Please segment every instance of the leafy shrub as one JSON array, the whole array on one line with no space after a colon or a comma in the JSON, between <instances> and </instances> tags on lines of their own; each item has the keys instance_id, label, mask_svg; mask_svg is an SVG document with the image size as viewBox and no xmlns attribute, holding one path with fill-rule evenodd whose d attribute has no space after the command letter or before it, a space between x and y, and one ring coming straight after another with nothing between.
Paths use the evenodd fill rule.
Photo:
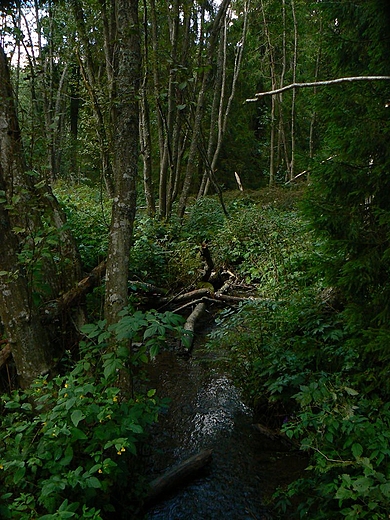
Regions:
<instances>
[{"instance_id":1,"label":"leafy shrub","mask_svg":"<svg viewBox=\"0 0 390 520\"><path fill-rule=\"evenodd\" d=\"M269 296L287 283L293 290L301 279L306 285L310 279L308 275L313 261L313 255L309 256L308 252L312 247L312 240L310 235L306 230L306 225L298 212L274 210L274 208L251 205L245 209L241 208L225 221L223 229L215 237L213 243L213 254L221 263L232 267L249 282L260 283L264 293Z\"/></svg>"},{"instance_id":2,"label":"leafy shrub","mask_svg":"<svg viewBox=\"0 0 390 520\"><path fill-rule=\"evenodd\" d=\"M216 199L212 197L204 197L197 200L189 209L189 214L184 224L182 231L184 236L190 238L198 245L205 241L207 242L212 241L218 236L219 236L224 227L226 217L223 212L220 202Z\"/></svg>"},{"instance_id":3,"label":"leafy shrub","mask_svg":"<svg viewBox=\"0 0 390 520\"><path fill-rule=\"evenodd\" d=\"M114 511L119 515L126 504L127 514L137 503L142 489L136 455L138 445L145 440L148 426L156 420L161 405L153 389L135 395L124 387L125 381L132 380L134 370L156 354L168 331L180 333L182 319L171 313L159 314L153 311L144 314L126 308L119 323L107 329L104 321L84 327L88 339L80 344L81 356L68 375L39 379L29 389L1 397L2 412L0 436L0 517L24 520L36 518L50 519L65 518L92 518L96 520ZM115 350L107 348L112 337L119 343ZM128 342L143 341L142 345L134 349L129 348ZM123 382L118 387L118 375Z\"/></svg>"},{"instance_id":4,"label":"leafy shrub","mask_svg":"<svg viewBox=\"0 0 390 520\"><path fill-rule=\"evenodd\" d=\"M301 518L324 519L337 516L349 520L363 518L376 520L388 518L388 513L390 506L390 473L388 464L390 453L390 405L378 396L372 396L368 399L362 396L344 380L324 373L317 380L301 387L295 398L299 404L299 414L284 425L284 429L289 437L296 436L300 441L302 449L312 452L309 478L302 479L290 485L287 491L278 493L278 507L285 510L292 496L303 493L307 497L298 508L296 517Z\"/></svg>"},{"instance_id":5,"label":"leafy shrub","mask_svg":"<svg viewBox=\"0 0 390 520\"><path fill-rule=\"evenodd\" d=\"M90 270L94 268L101 260L107 256L108 242L108 234L110 222L110 203L99 190L83 185L71 186L58 183L55 188L55 194L59 201L66 215L67 222L72 231L74 237L85 269Z\"/></svg>"},{"instance_id":6,"label":"leafy shrub","mask_svg":"<svg viewBox=\"0 0 390 520\"><path fill-rule=\"evenodd\" d=\"M388 342L388 336L382 331L357 331L348 326L349 314L334 308L327 292L321 291L319 285L298 292L288 300L268 300L246 303L235 313L227 312L220 317L219 326L213 334L212 340L225 347L225 357L236 379L264 419L298 441L302 449L311 455L311 463L305 476L275 495L277 513L284 519L287 513L292 518L309 518L316 520L331 518L372 518L377 520L387 518L390 498L389 446L390 430L390 410L387 387L383 384L385 365L383 360L383 372L378 369L378 358L369 360L375 342L381 350ZM289 509L293 496L302 502L293 512Z\"/></svg>"}]
</instances>

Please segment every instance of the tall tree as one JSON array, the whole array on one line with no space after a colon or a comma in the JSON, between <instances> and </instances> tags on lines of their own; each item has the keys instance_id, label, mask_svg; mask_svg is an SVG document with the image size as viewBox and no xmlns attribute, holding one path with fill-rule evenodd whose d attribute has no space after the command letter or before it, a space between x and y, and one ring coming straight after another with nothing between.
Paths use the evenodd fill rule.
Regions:
<instances>
[{"instance_id":1,"label":"tall tree","mask_svg":"<svg viewBox=\"0 0 390 520\"><path fill-rule=\"evenodd\" d=\"M61 274L51 256L39 260L35 258L39 263L36 267L43 275L41 286L37 288L38 292L44 285L49 287L49 292L45 291L46 298L56 298L61 290L66 290L78 279L80 271L80 263L71 238L63 227L64 222L63 215L49 189L42 183L34 184L34 179L27 174L23 156L20 131L15 108L8 64L2 47L0 47L0 136L0 233L2 237L0 244L0 315L8 336L20 381L23 386L28 386L36 376L48 373L52 370L55 356L60 354L62 345L58 345L54 338L59 335L55 325L44 326L41 320L39 301L34 297L34 287L30 280L31 266L23 262L23 251L33 252L35 245L44 241L45 236L42 232L45 222L57 229L58 249L62 245L64 254L69 260Z\"/></svg>"},{"instance_id":2,"label":"tall tree","mask_svg":"<svg viewBox=\"0 0 390 520\"><path fill-rule=\"evenodd\" d=\"M388 274L389 270L389 244L390 208L388 194L390 187L389 175L390 159L387 135L390 123L387 101L390 97L390 81L374 82L356 82L317 91L317 110L321 111L323 126L322 147L317 152L317 161L311 177L312 185L312 194L308 211L316 229L328 238L325 243L327 256L333 259L324 266L330 283L339 289L348 308L351 325L361 331L368 328L387 327L390 314ZM328 74L335 76L359 76L388 74L387 56L389 49L388 39L390 22L388 2L369 0L352 3L341 1L336 4L320 6L327 33L323 41L324 66Z\"/></svg>"},{"instance_id":3,"label":"tall tree","mask_svg":"<svg viewBox=\"0 0 390 520\"><path fill-rule=\"evenodd\" d=\"M105 316L109 324L115 322L118 317L118 313L127 304L128 294L129 256L136 205L136 182L138 170L139 142L139 109L138 105L141 57L138 20L138 0L117 0L117 25L118 59L117 71L114 77L115 91L113 113L114 135L114 193L106 278L105 309Z\"/></svg>"}]
</instances>

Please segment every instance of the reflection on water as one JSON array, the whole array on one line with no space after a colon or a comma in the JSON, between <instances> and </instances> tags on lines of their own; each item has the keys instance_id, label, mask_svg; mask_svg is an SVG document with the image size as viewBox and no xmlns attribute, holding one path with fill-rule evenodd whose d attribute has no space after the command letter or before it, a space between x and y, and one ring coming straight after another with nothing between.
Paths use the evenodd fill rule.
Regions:
<instances>
[{"instance_id":1,"label":"reflection on water","mask_svg":"<svg viewBox=\"0 0 390 520\"><path fill-rule=\"evenodd\" d=\"M162 415L153 433L153 453L151 458L149 472L155 476L203 449L213 448L213 459L207 473L165 500L148 513L148 519L172 520L191 519L264 519L262 501L262 480L264 476L263 468L262 437L251 427L251 410L241 402L239 393L230 380L228 376L200 362L196 355L190 360L179 359L175 353L165 351L150 368L151 386L155 387L161 397L168 397L172 400L168 411Z\"/></svg>"}]
</instances>

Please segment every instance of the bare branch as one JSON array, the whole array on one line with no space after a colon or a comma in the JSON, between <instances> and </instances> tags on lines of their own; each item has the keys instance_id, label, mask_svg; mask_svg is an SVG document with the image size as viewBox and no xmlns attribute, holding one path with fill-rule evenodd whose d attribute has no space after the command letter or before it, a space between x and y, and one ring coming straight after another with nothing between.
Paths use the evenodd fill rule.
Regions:
<instances>
[{"instance_id":1,"label":"bare branch","mask_svg":"<svg viewBox=\"0 0 390 520\"><path fill-rule=\"evenodd\" d=\"M390 80L390 76L358 76L356 77L346 77L340 78L324 81L320 81L300 83L293 83L285 86L281 88L269 91L257 93L255 94L256 98L252 98L246 99L246 102L256 102L261 97L279 94L288 90L299 88L316 87L320 86L324 86L347 82L366 81L373 81Z\"/></svg>"}]
</instances>

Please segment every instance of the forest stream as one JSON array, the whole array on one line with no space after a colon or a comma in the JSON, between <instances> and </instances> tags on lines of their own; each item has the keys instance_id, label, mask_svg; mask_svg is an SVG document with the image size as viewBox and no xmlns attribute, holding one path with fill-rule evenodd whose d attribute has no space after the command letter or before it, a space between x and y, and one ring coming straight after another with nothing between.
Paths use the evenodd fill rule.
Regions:
<instances>
[{"instance_id":1,"label":"forest stream","mask_svg":"<svg viewBox=\"0 0 390 520\"><path fill-rule=\"evenodd\" d=\"M190 359L180 358L174 350L161 353L149 367L150 386L156 389L159 397L167 397L171 400L168 410L162 414L153 431L153 452L147 459L147 471L153 478L202 450L213 449L212 461L198 477L160 500L148 513L147 520L180 520L184 519L221 520L259 520L273 518L265 504L267 499L278 486L292 481L306 467L302 456L287 449L278 442L261 435L253 426L253 410L244 403L238 390L227 373L210 362L210 356L198 342Z\"/></svg>"}]
</instances>

